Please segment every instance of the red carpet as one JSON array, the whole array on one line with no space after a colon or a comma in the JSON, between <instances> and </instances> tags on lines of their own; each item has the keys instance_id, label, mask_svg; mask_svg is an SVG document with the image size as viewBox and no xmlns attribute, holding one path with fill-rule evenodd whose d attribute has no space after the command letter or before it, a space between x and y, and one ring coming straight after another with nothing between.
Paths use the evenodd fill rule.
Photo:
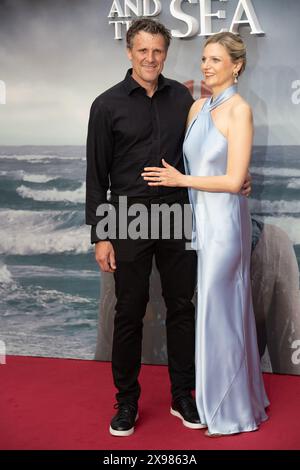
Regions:
<instances>
[{"instance_id":1,"label":"red carpet","mask_svg":"<svg viewBox=\"0 0 300 470\"><path fill-rule=\"evenodd\" d=\"M181 422L169 414L170 397L167 368L163 366L144 366L141 373L142 397L140 401L140 418L137 424L135 434L127 438L114 438L108 434L109 421L113 413L114 388L112 382L110 364L90 361L55 359L27 357L7 357L7 365L0 365L1 383L0 420L0 449L79 449L132 450L143 449L147 450L228 449L300 449L300 377L294 376L264 374L267 392L271 403L268 413L270 419L262 425L259 431L215 439L206 438L202 430L190 430L182 426Z\"/></svg>"}]
</instances>

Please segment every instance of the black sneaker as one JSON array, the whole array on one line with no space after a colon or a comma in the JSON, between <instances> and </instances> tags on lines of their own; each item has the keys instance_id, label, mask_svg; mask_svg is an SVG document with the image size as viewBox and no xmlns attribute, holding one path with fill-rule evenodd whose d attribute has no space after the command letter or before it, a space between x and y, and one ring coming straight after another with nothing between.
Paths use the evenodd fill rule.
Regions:
<instances>
[{"instance_id":1,"label":"black sneaker","mask_svg":"<svg viewBox=\"0 0 300 470\"><path fill-rule=\"evenodd\" d=\"M114 436L119 436L124 437L133 434L134 430L134 424L136 420L137 422L138 416L138 407L136 403L126 402L115 403L114 408L118 410L117 414L112 418L109 430L110 434Z\"/></svg>"},{"instance_id":2,"label":"black sneaker","mask_svg":"<svg viewBox=\"0 0 300 470\"><path fill-rule=\"evenodd\" d=\"M175 416L181 419L184 426L193 429L200 429L208 427L201 423L197 409L195 401L192 396L183 396L178 398L173 401L171 406L170 413Z\"/></svg>"}]
</instances>

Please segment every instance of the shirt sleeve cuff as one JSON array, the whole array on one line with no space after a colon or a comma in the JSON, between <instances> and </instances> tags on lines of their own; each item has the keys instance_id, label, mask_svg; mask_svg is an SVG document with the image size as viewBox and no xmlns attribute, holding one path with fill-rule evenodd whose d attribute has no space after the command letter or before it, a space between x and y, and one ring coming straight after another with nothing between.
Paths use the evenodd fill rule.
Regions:
<instances>
[{"instance_id":1,"label":"shirt sleeve cuff","mask_svg":"<svg viewBox=\"0 0 300 470\"><path fill-rule=\"evenodd\" d=\"M92 225L91 228L91 243L94 244L100 241L109 241L109 239L107 238L104 239L106 240L102 240L97 236L96 227L97 229L97 225Z\"/></svg>"}]
</instances>

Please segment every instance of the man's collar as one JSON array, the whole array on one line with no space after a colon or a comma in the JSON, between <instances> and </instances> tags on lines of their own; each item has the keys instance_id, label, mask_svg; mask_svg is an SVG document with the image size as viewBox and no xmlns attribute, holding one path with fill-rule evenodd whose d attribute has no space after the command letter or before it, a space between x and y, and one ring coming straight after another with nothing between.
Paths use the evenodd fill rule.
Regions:
<instances>
[{"instance_id":1,"label":"man's collar","mask_svg":"<svg viewBox=\"0 0 300 470\"><path fill-rule=\"evenodd\" d=\"M127 91L129 95L135 90L139 88L145 89L142 86L132 78L132 69L129 69L125 77L124 82ZM161 74L160 73L158 80L158 84L157 91L159 91L166 87L170 86L170 81Z\"/></svg>"}]
</instances>

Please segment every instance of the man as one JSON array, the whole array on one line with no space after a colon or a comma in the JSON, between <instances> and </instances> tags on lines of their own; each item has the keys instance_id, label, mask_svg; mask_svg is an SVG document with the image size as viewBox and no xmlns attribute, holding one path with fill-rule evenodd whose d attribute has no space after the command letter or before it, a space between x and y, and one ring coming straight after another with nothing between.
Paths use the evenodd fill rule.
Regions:
<instances>
[{"instance_id":1,"label":"man","mask_svg":"<svg viewBox=\"0 0 300 470\"><path fill-rule=\"evenodd\" d=\"M87 146L87 180L86 223L92 226L92 242L96 243L95 252L96 259L102 271L114 273L116 298L117 298L112 351L112 369L115 385L118 390L116 407L118 411L110 423L110 433L115 436L128 436L134 432L134 424L138 417L138 401L140 394L138 379L141 363L141 348L143 321L149 296L149 279L154 255L160 273L163 295L167 309L166 319L168 362L172 397L171 414L181 419L186 427L196 429L203 428L191 392L194 388L194 307L192 301L196 279L196 252L186 249L187 238L178 239L173 235L168 240L161 236L157 239L121 239L99 240L96 227L102 217L96 215L97 207L107 201L107 189L111 190L111 202L118 211L123 210L118 196L126 196L128 205L142 202L151 212L151 207L155 204L172 206L175 202L182 207L188 203L187 191L177 188L149 187L140 176L145 166L160 166L162 158L183 173L182 147L187 116L193 100L186 87L175 81L164 78L162 72L171 38L170 32L161 24L150 19L140 19L133 23L127 33L127 53L132 65L124 80L96 98L92 106L89 123Z\"/></svg>"}]
</instances>

